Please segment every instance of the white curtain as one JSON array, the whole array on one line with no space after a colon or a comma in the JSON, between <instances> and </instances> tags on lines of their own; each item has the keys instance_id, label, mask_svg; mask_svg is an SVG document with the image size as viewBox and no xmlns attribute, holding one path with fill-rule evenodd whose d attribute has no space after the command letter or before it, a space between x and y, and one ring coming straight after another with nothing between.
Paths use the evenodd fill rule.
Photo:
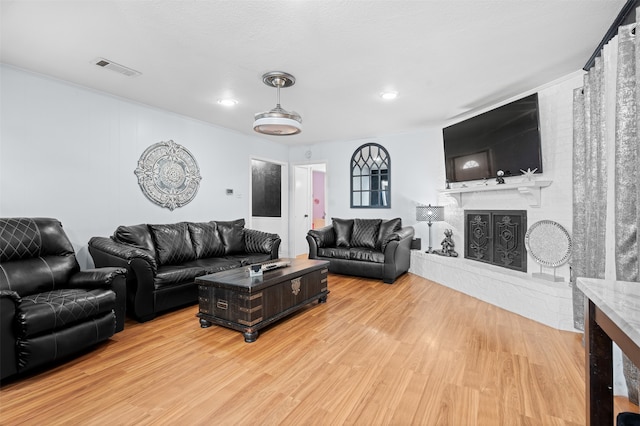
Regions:
<instances>
[{"instance_id":1,"label":"white curtain","mask_svg":"<svg viewBox=\"0 0 640 426\"><path fill-rule=\"evenodd\" d=\"M604 47L593 68L585 75L584 87L574 92L574 192L573 233L574 247L572 265L574 304L574 325L579 329L584 330L584 297L575 286L575 277L610 278L625 281L640 282L640 245L638 241L640 225L640 143L637 136L640 125L640 64L640 38L636 35L638 23L619 27L617 36ZM638 404L638 370L624 357L624 373L631 401ZM636 12L636 19L640 14L640 7ZM610 252L612 261L606 261Z\"/></svg>"}]
</instances>

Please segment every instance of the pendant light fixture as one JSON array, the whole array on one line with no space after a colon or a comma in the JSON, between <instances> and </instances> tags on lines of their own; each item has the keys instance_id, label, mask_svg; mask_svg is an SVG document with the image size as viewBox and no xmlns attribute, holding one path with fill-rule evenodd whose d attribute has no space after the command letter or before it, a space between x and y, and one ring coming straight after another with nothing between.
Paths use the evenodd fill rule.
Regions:
<instances>
[{"instance_id":1,"label":"pendant light fixture","mask_svg":"<svg viewBox=\"0 0 640 426\"><path fill-rule=\"evenodd\" d=\"M277 102L276 107L267 112L255 113L254 130L259 133L278 136L294 135L300 133L302 129L302 120L299 114L293 111L289 112L283 109L280 104L280 89L292 86L295 82L295 78L290 74L278 71L275 71L264 74L262 77L264 84L277 88Z\"/></svg>"}]
</instances>

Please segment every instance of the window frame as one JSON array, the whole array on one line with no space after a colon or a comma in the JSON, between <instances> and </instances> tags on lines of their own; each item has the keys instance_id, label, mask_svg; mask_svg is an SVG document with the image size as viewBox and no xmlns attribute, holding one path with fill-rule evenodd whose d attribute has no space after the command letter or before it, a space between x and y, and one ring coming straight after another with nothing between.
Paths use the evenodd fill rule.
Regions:
<instances>
[{"instance_id":1,"label":"window frame","mask_svg":"<svg viewBox=\"0 0 640 426\"><path fill-rule=\"evenodd\" d=\"M359 146L354 152L351 158L350 165L350 208L380 208L391 209L391 159L387 150L382 145L371 142ZM354 203L355 198L359 198L359 204ZM379 165L374 169L370 165ZM377 204L371 204L375 198ZM381 159L380 163L375 160ZM375 159L372 155L376 155ZM354 185L357 181L358 185ZM378 154L371 154L374 152ZM379 167L386 166L386 168Z\"/></svg>"}]
</instances>

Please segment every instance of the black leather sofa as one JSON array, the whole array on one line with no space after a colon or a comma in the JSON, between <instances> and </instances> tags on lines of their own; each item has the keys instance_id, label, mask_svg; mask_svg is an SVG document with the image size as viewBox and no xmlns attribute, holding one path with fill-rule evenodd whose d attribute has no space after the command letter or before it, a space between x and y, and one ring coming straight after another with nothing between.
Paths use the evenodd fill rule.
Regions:
<instances>
[{"instance_id":1,"label":"black leather sofa","mask_svg":"<svg viewBox=\"0 0 640 426\"><path fill-rule=\"evenodd\" d=\"M329 270L334 273L381 279L386 283L393 283L397 277L408 271L410 264L410 248L414 233L414 228L410 226L402 227L401 218L387 220L377 219L344 219L332 218L332 225L315 230L310 230L306 238L309 245L309 259L326 260L330 262Z\"/></svg>"},{"instance_id":2,"label":"black leather sofa","mask_svg":"<svg viewBox=\"0 0 640 426\"><path fill-rule=\"evenodd\" d=\"M70 356L109 338L124 328L125 302L125 268L109 268L81 270L75 256L73 247L58 220L49 218L0 218L0 379L4 379Z\"/></svg>"},{"instance_id":3,"label":"black leather sofa","mask_svg":"<svg viewBox=\"0 0 640 426\"><path fill-rule=\"evenodd\" d=\"M278 235L245 228L244 218L233 221L187 222L160 225L144 224L129 226L119 226L111 237L92 237L89 242L89 251L96 266L118 266L127 268L127 314L141 322L153 319L158 313L197 302L198 294L194 279L199 276L277 258L281 241Z\"/></svg>"}]
</instances>

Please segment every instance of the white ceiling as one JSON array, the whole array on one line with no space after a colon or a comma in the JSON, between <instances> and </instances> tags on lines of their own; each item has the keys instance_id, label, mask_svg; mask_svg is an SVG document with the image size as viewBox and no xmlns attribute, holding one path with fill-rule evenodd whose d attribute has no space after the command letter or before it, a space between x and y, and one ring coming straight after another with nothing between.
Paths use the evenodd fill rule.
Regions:
<instances>
[{"instance_id":1,"label":"white ceiling","mask_svg":"<svg viewBox=\"0 0 640 426\"><path fill-rule=\"evenodd\" d=\"M346 140L415 130L442 124L461 114L495 104L580 70L589 58L624 4L624 0L454 0L434 1L372 0L368 1L306 0L211 0L65 1L1 0L1 62L27 69L252 135L253 115L275 107L276 91L262 83L261 75L278 69L295 75L296 85L281 90L281 107L303 115L303 133L293 136L269 137L275 141L288 144L309 144L333 140ZM99 67L91 62L99 56L142 72L141 76L130 78ZM400 92L396 101L383 101L378 94L387 88ZM240 101L233 109L216 104L217 99L229 96Z\"/></svg>"}]
</instances>

